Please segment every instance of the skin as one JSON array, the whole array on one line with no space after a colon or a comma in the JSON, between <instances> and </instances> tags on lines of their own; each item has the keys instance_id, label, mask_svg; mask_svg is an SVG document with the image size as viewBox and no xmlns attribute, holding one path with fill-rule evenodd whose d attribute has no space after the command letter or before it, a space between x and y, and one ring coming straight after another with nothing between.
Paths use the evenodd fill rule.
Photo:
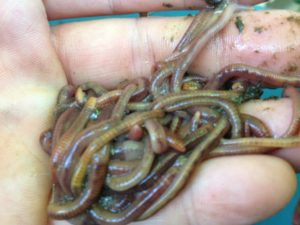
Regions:
<instances>
[{"instance_id":1,"label":"skin","mask_svg":"<svg viewBox=\"0 0 300 225\"><path fill-rule=\"evenodd\" d=\"M48 223L46 211L50 188L49 157L41 150L38 139L41 132L50 125L51 114L58 91L69 80L77 84L90 80L98 80L107 88L114 86L126 76L130 77L145 76L150 72L153 59L160 60L170 53L189 23L188 19L160 19L127 20L110 20L66 25L49 29L46 18L68 17L74 4L63 1L60 14L45 7L41 1L37 0L12 1L12 0L1 1L0 32L0 71L1 75L0 84L0 132L1 140L0 145L2 161L0 165L0 205L5 207L0 208L0 224L44 225ZM214 224L250 224L267 217L279 210L288 202L295 189L296 182L294 172L289 164L282 160L271 156L240 156L214 159L204 163L194 174L190 185L168 206L148 221L134 223L139 225L150 224L165 224L166 218L172 224ZM210 43L211 48L206 50L199 55L197 66L193 66L194 71L203 72L219 62L214 68L219 69L223 65L236 61L238 53L242 62L247 62L255 66L263 61L272 62L272 53L282 50L274 69L278 72L289 64L287 63L300 53L299 36L300 31L294 24L288 25L285 18L293 13L280 11L268 14L278 29L275 38L263 38L275 31L270 29L261 35L255 35L249 27L268 23L262 13L256 13L255 20L250 21L252 13L243 13L244 22L249 25L240 37L234 25L230 24L218 38ZM245 112L260 115L264 122L277 128L270 130L278 135L286 130L289 123L278 118L291 118L290 101L286 99L275 102L270 101L253 103L251 108L244 107ZM94 13L94 9L88 7L81 11L77 11L77 16L85 16ZM220 56L213 53L219 45L227 57L225 62ZM252 57L254 46L262 46L260 57ZM235 42L239 44L230 53L227 44ZM284 35L292 26L297 34L290 36ZM295 44L295 51L288 53L287 48L290 43ZM295 151L291 151L285 158L296 159ZM68 222L50 222L56 225L69 225ZM47 6L58 2L47 0ZM280 20L285 22L283 26L277 27ZM78 0L78 4L87 5L85 1ZM153 1L144 0L149 7ZM232 179L241 181L232 185ZM264 114L266 107L269 111L268 116ZM272 192L268 191L271 184L274 188ZM299 165L300 160L295 160L294 165ZM136 44L134 49L132 43ZM271 63L265 65L270 67Z\"/></svg>"},{"instance_id":2,"label":"skin","mask_svg":"<svg viewBox=\"0 0 300 225\"><path fill-rule=\"evenodd\" d=\"M68 1L62 2L58 0L45 0L46 9L49 14L51 19L55 19L69 17L74 17L81 16L83 12L87 16L93 16L101 14L114 14L123 13L142 12L164 10L172 9L195 8L206 6L205 0L189 0L185 1L179 0L175 0L167 2L163 0L158 0L153 3L149 1L143 1L143 4L140 4L141 2L137 0L133 1L129 1L128 3L123 3L122 0L116 1L104 0L106 1L96 1L90 0L83 2L80 0L73 1L70 5ZM264 1L261 0L241 0L237 2L244 4L254 4L259 3ZM171 3L169 5L166 3ZM98 3L101 2L101 4Z\"/></svg>"}]
</instances>

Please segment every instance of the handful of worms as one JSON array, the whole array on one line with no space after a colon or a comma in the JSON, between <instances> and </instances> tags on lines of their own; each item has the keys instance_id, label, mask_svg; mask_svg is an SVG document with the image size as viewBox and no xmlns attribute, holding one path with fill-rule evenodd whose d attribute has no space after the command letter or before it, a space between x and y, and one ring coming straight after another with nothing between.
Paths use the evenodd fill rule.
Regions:
<instances>
[{"instance_id":1,"label":"handful of worms","mask_svg":"<svg viewBox=\"0 0 300 225\"><path fill-rule=\"evenodd\" d=\"M122 82L115 90L107 90L97 83L88 82L77 86L67 85L61 89L55 109L53 126L42 134L40 141L43 149L50 155L53 180L52 196L48 208L49 216L54 219L67 220L74 224L95 225L124 225L133 221L146 219L170 202L186 184L195 167L204 160L215 157L239 154L253 154L266 153L279 148L300 146L299 129L300 114L299 110L300 98L296 87L300 87L300 77L277 74L250 66L237 64L228 66L209 79L203 76L187 74L188 68L204 45L228 23L234 13L242 7L235 4L224 2L213 9L206 10L196 16L172 54L162 62L157 63L151 82L144 77ZM292 99L293 105L293 118L288 130L282 137L273 137L267 126L258 118L240 113L239 104L250 100L259 98L263 87L285 87L284 95Z\"/></svg>"}]
</instances>

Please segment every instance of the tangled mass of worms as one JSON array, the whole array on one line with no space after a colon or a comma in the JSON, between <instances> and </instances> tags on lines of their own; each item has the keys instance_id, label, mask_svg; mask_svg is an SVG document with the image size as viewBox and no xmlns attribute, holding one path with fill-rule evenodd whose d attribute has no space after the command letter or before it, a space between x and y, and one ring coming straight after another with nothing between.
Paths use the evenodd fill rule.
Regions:
<instances>
[{"instance_id":1,"label":"tangled mass of worms","mask_svg":"<svg viewBox=\"0 0 300 225\"><path fill-rule=\"evenodd\" d=\"M59 94L54 114L54 125L41 135L41 146L50 155L53 179L52 197L48 207L49 216L54 219L68 220L75 224L96 225L127 224L132 221L145 219L154 214L173 199L186 184L195 167L204 160L215 157L239 154L266 153L279 148L300 146L299 129L299 94L296 88L300 86L300 78L295 76L287 76L244 65L230 65L209 79L202 76L187 73L188 68L195 57L207 42L226 25L234 13L239 7L234 4L222 4L215 9L206 11L196 16L171 56L158 64L150 82L145 77L123 82L114 90L107 90L97 83L88 82L76 87L69 85L63 87ZM288 129L282 137L273 137L268 127L259 119L250 115L242 114L239 110L239 105L247 101L260 98L263 87L285 87L284 95L292 100L294 109L292 121Z\"/></svg>"}]
</instances>

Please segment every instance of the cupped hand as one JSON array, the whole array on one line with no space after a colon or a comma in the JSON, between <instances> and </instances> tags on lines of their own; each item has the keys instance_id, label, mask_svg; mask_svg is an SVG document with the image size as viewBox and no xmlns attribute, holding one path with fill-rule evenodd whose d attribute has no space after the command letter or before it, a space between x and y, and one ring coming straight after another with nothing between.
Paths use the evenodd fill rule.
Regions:
<instances>
[{"instance_id":1,"label":"cupped hand","mask_svg":"<svg viewBox=\"0 0 300 225\"><path fill-rule=\"evenodd\" d=\"M72 1L50 0L26 0L20 1L6 0L0 2L0 138L0 224L28 225L69 224L65 222L50 221L47 217L47 206L51 184L51 177L49 167L49 159L39 146L39 134L50 125L52 111L59 89L68 82L74 84L90 80L97 81L110 88L122 80L139 76L150 76L153 65L171 52L191 21L190 17L180 18L113 19L69 24L50 28L48 24L48 19L137 11L160 10L171 6L178 9L198 6L204 2L193 0L178 0L166 5L163 1L125 1L105 1L81 0ZM292 167L285 161L273 156L237 156L210 160L199 166L189 184L179 196L160 212L148 220L136 223L162 225L202 224L235 225L250 224L267 217L279 210L288 202L295 190L296 180ZM300 71L297 65L300 55L300 29L299 22L300 14L282 11L272 12L247 12L239 14L246 26L241 34L235 26L235 16L231 22L201 53L190 70L209 76L224 66L234 62L246 63L280 72L296 73ZM265 121L274 133L279 135L287 129L291 115L291 103L288 99L250 103L241 110L259 117ZM300 163L296 153L297 149L293 149L284 154L279 152L299 170Z\"/></svg>"}]
</instances>

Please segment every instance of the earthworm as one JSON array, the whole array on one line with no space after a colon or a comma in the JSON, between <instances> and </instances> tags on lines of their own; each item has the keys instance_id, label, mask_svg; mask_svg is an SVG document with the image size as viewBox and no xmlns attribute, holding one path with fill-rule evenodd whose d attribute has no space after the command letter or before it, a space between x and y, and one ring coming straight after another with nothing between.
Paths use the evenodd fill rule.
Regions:
<instances>
[{"instance_id":1,"label":"earthworm","mask_svg":"<svg viewBox=\"0 0 300 225\"><path fill-rule=\"evenodd\" d=\"M200 112L202 120L213 122L216 122L219 117L220 117L220 113L215 110L208 107L201 106L198 106L190 108L187 111L193 114L197 113L195 112Z\"/></svg>"},{"instance_id":2,"label":"earthworm","mask_svg":"<svg viewBox=\"0 0 300 225\"><path fill-rule=\"evenodd\" d=\"M154 101L153 105L153 109L158 109L163 108L167 105L169 105L182 101L189 99L193 99L201 97L219 97L225 99L232 100L237 98L241 95L240 94L236 92L227 91L209 90L201 90L196 92L192 91L183 92L177 93L173 93L163 97L158 98Z\"/></svg>"},{"instance_id":3,"label":"earthworm","mask_svg":"<svg viewBox=\"0 0 300 225\"><path fill-rule=\"evenodd\" d=\"M136 160L141 159L143 155L143 152L145 145L146 144L141 141L140 141L126 140L128 141L124 141L121 143L117 143L112 150L112 152L111 154L113 159L126 160L124 161Z\"/></svg>"},{"instance_id":4,"label":"earthworm","mask_svg":"<svg viewBox=\"0 0 300 225\"><path fill-rule=\"evenodd\" d=\"M185 91L192 91L201 90L203 85L201 85L198 81L192 80L183 80L182 83L182 90Z\"/></svg>"},{"instance_id":5,"label":"earthworm","mask_svg":"<svg viewBox=\"0 0 300 225\"><path fill-rule=\"evenodd\" d=\"M133 220L136 219L160 197L164 192L168 190L168 189L178 172L178 168L174 167L167 171L159 180L154 186L142 194L131 204L129 208L121 212L117 213L112 213L106 210L98 204L94 204L92 208L89 213L95 222L100 225L120 225L127 224Z\"/></svg>"},{"instance_id":6,"label":"earthworm","mask_svg":"<svg viewBox=\"0 0 300 225\"><path fill-rule=\"evenodd\" d=\"M279 74L259 68L247 65L241 64L234 64L228 66L223 69L218 73L209 81L205 87L205 89L218 89L224 85L226 81L232 78L236 78L241 77L248 80L252 81L261 82L272 87L285 87L289 86L300 87L300 77L298 76Z\"/></svg>"},{"instance_id":7,"label":"earthworm","mask_svg":"<svg viewBox=\"0 0 300 225\"><path fill-rule=\"evenodd\" d=\"M162 63L161 69L160 67L154 74L153 79L151 82L151 87L150 89L152 94L155 98L159 96L160 94L160 88L165 79L172 75L174 71L175 64L173 63L169 63L165 65Z\"/></svg>"},{"instance_id":8,"label":"earthworm","mask_svg":"<svg viewBox=\"0 0 300 225\"><path fill-rule=\"evenodd\" d=\"M135 186L146 177L150 170L152 166L154 159L155 156L152 149L151 148L151 140L146 139L145 143L145 147L143 157L137 167L134 168L130 173L119 176L107 176L106 179L106 185L111 189L117 191L121 191L119 192L125 191Z\"/></svg>"},{"instance_id":9,"label":"earthworm","mask_svg":"<svg viewBox=\"0 0 300 225\"><path fill-rule=\"evenodd\" d=\"M198 110L193 116L191 120L191 124L190 131L193 132L194 132L198 129L200 121L201 115L201 114Z\"/></svg>"},{"instance_id":10,"label":"earthworm","mask_svg":"<svg viewBox=\"0 0 300 225\"><path fill-rule=\"evenodd\" d=\"M94 92L96 96L97 97L98 97L108 92L107 89L106 89L99 84L94 82L86 82L82 84L78 87L80 88L84 91L86 91L90 90Z\"/></svg>"},{"instance_id":11,"label":"earthworm","mask_svg":"<svg viewBox=\"0 0 300 225\"><path fill-rule=\"evenodd\" d=\"M143 100L149 93L149 88L148 88L150 83L148 79L141 77L142 78L137 78L137 79L133 81L137 86L137 88L133 95L132 94L131 101L134 102L135 102Z\"/></svg>"},{"instance_id":12,"label":"earthworm","mask_svg":"<svg viewBox=\"0 0 300 225\"><path fill-rule=\"evenodd\" d=\"M241 155L250 154L264 154L275 150L275 148L270 147L266 147L248 146L239 146L221 145L211 151L208 155L208 158L213 158L223 156Z\"/></svg>"},{"instance_id":13,"label":"earthworm","mask_svg":"<svg viewBox=\"0 0 300 225\"><path fill-rule=\"evenodd\" d=\"M198 40L191 41L189 45L185 47L187 50L184 49L180 52L189 52L186 54L179 60L181 61L171 79L171 89L175 92L181 92L181 87L182 81L184 74L188 69L195 58L206 43L218 32L228 23L234 13L238 8L236 4L229 4L225 3L220 5L213 13L209 12L212 15L208 19L206 22L205 27L202 31L202 28L197 34Z\"/></svg>"},{"instance_id":14,"label":"earthworm","mask_svg":"<svg viewBox=\"0 0 300 225\"><path fill-rule=\"evenodd\" d=\"M60 91L57 98L57 103L58 105L63 104L68 104L72 102L72 98L74 97L75 93L76 90L74 86L70 85L65 85Z\"/></svg>"},{"instance_id":15,"label":"earthworm","mask_svg":"<svg viewBox=\"0 0 300 225\"><path fill-rule=\"evenodd\" d=\"M179 190L185 185L188 175L192 170L197 162L203 159L209 152L211 150L218 144L218 140L220 140L223 135L228 131L229 125L227 119L223 117L221 117L216 126L193 150L188 156L184 156L180 157L175 161L174 165L179 164L180 169L174 180L170 186L155 203L154 202L148 210L139 218L141 219L145 219L152 215L174 197Z\"/></svg>"},{"instance_id":16,"label":"earthworm","mask_svg":"<svg viewBox=\"0 0 300 225\"><path fill-rule=\"evenodd\" d=\"M141 77L136 79L130 80L126 80L122 82L118 85L117 89L124 89L126 86L134 84L138 87L137 88L134 93L133 93L131 98L131 102L137 102L142 100L147 96L149 92L149 88L148 87L150 83L149 80L143 77Z\"/></svg>"},{"instance_id":17,"label":"earthworm","mask_svg":"<svg viewBox=\"0 0 300 225\"><path fill-rule=\"evenodd\" d=\"M76 91L75 87L71 85L65 85L60 91L58 95L56 105L54 111L54 117L56 121L57 119L61 114L62 113L67 110L67 109L76 105L74 102L75 91Z\"/></svg>"},{"instance_id":18,"label":"earthworm","mask_svg":"<svg viewBox=\"0 0 300 225\"><path fill-rule=\"evenodd\" d=\"M65 112L64 111L61 115L57 120L53 129L52 146L53 149L57 143L62 136L64 132L66 127L66 123L68 123L68 121L74 122L74 120L72 120L73 115L78 116L76 115L79 110L77 108L71 107L72 108L68 108Z\"/></svg>"},{"instance_id":19,"label":"earthworm","mask_svg":"<svg viewBox=\"0 0 300 225\"><path fill-rule=\"evenodd\" d=\"M182 122L179 116L175 115L175 117L174 115L171 121L170 128L170 129L172 132L176 132L179 128L181 126L181 122Z\"/></svg>"},{"instance_id":20,"label":"earthworm","mask_svg":"<svg viewBox=\"0 0 300 225\"><path fill-rule=\"evenodd\" d=\"M79 162L74 172L71 183L72 190L80 189L83 180L86 174L87 167L94 153L111 140L121 134L129 130L133 125L141 123L148 119L153 118L158 118L164 115L163 111L159 110L154 110L150 112L133 113L124 119L124 120L91 142L81 157Z\"/></svg>"},{"instance_id":21,"label":"earthworm","mask_svg":"<svg viewBox=\"0 0 300 225\"><path fill-rule=\"evenodd\" d=\"M165 154L160 156L160 157L156 163L151 171L146 178L142 180L136 188L137 191L141 191L146 190L153 186L153 185L162 175L175 161L179 154L175 152L168 152Z\"/></svg>"},{"instance_id":22,"label":"earthworm","mask_svg":"<svg viewBox=\"0 0 300 225\"><path fill-rule=\"evenodd\" d=\"M259 119L250 115L245 114L241 114L242 119L244 120L245 126L249 127L249 133L250 131L252 135L256 137L271 137L271 132L267 126ZM248 134L247 136L249 136Z\"/></svg>"},{"instance_id":23,"label":"earthworm","mask_svg":"<svg viewBox=\"0 0 300 225\"><path fill-rule=\"evenodd\" d=\"M188 47L190 43L194 41L198 36L205 28L207 24L207 22L211 16L211 13L205 12L203 13L197 14L193 19L191 23L186 31L182 37L174 50L174 52L180 52L184 51L186 47ZM168 58L169 61L172 61L174 59L174 55L171 59L171 57Z\"/></svg>"},{"instance_id":24,"label":"earthworm","mask_svg":"<svg viewBox=\"0 0 300 225\"><path fill-rule=\"evenodd\" d=\"M180 138L185 138L185 136L189 134L190 132L191 134L191 130L194 122L195 122L193 117L191 118L188 119L190 120L185 120L182 124L177 132L176 132Z\"/></svg>"},{"instance_id":25,"label":"earthworm","mask_svg":"<svg viewBox=\"0 0 300 225\"><path fill-rule=\"evenodd\" d=\"M151 109L152 105L151 103L143 102L130 102L129 104L128 102L127 108L128 110L135 111L147 111Z\"/></svg>"},{"instance_id":26,"label":"earthworm","mask_svg":"<svg viewBox=\"0 0 300 225\"><path fill-rule=\"evenodd\" d=\"M185 152L186 150L183 140L176 134L170 130L165 129L166 138L166 142L168 146L177 151L181 153Z\"/></svg>"},{"instance_id":27,"label":"earthworm","mask_svg":"<svg viewBox=\"0 0 300 225\"><path fill-rule=\"evenodd\" d=\"M171 114L167 114L162 118L160 118L158 119L160 123L164 126L165 126L169 125L172 121L173 117Z\"/></svg>"},{"instance_id":28,"label":"earthworm","mask_svg":"<svg viewBox=\"0 0 300 225\"><path fill-rule=\"evenodd\" d=\"M151 149L154 153L159 154L160 154L166 151L168 147L165 129L162 126L158 121L157 119L150 119L145 121L145 127L148 133L150 139L150 143Z\"/></svg>"},{"instance_id":29,"label":"earthworm","mask_svg":"<svg viewBox=\"0 0 300 225\"><path fill-rule=\"evenodd\" d=\"M92 140L100 135L104 132L108 130L111 126L115 124L115 121L106 121L90 127L82 131L77 135L76 136L72 142L68 150L68 153L61 163L61 164L58 169L59 176L58 177L59 182L61 186L65 193L70 193L71 191L70 187L71 177L73 171L75 166L79 159L79 157L88 145Z\"/></svg>"},{"instance_id":30,"label":"earthworm","mask_svg":"<svg viewBox=\"0 0 300 225\"><path fill-rule=\"evenodd\" d=\"M54 147L51 156L52 166L55 174L56 169L61 161L62 161L64 157L66 152L74 138L84 127L89 119L90 116L95 108L96 100L94 97L92 97L88 99L88 100L81 111L79 115L72 125L62 136L60 140Z\"/></svg>"},{"instance_id":31,"label":"earthworm","mask_svg":"<svg viewBox=\"0 0 300 225\"><path fill-rule=\"evenodd\" d=\"M135 125L129 130L128 135L128 137L129 139L138 141L139 140L143 137L144 133L144 132L141 126L139 125Z\"/></svg>"},{"instance_id":32,"label":"earthworm","mask_svg":"<svg viewBox=\"0 0 300 225\"><path fill-rule=\"evenodd\" d=\"M53 133L52 129L49 129L45 131L40 135L40 137L39 141L41 146L45 153L46 152L50 157L51 153L52 139Z\"/></svg>"},{"instance_id":33,"label":"earthworm","mask_svg":"<svg viewBox=\"0 0 300 225\"><path fill-rule=\"evenodd\" d=\"M135 196L131 193L124 193L114 192L110 190L105 189L104 192L99 201L100 204L103 208L104 209L111 212L112 213L118 213L121 211L123 211L131 205L135 198Z\"/></svg>"},{"instance_id":34,"label":"earthworm","mask_svg":"<svg viewBox=\"0 0 300 225\"><path fill-rule=\"evenodd\" d=\"M121 90L114 90L112 91L111 91L102 95L103 96L98 97L96 101L96 107L98 108L102 108L114 102L122 95L123 91Z\"/></svg>"},{"instance_id":35,"label":"earthworm","mask_svg":"<svg viewBox=\"0 0 300 225\"><path fill-rule=\"evenodd\" d=\"M209 131L211 131L213 127L212 124L207 124L205 125L204 125L199 128L194 132L189 134L184 138L184 142L185 146L188 146L199 139L200 138L201 138L206 135Z\"/></svg>"},{"instance_id":36,"label":"earthworm","mask_svg":"<svg viewBox=\"0 0 300 225\"><path fill-rule=\"evenodd\" d=\"M88 176L87 186L84 190L75 200L69 201L63 203L55 202L50 203L48 207L48 213L52 218L59 219L68 219L76 216L80 214L88 208L94 200L96 198L97 198L101 190L104 180L106 174L107 166L109 159L110 149L107 147L103 147L101 151L95 154L92 161L91 166L92 167L91 172Z\"/></svg>"},{"instance_id":37,"label":"earthworm","mask_svg":"<svg viewBox=\"0 0 300 225\"><path fill-rule=\"evenodd\" d=\"M123 175L129 173L133 171L135 167L137 167L140 162L140 160L129 160L125 161L121 160L112 160L109 162L108 169L108 174L111 175Z\"/></svg>"},{"instance_id":38,"label":"earthworm","mask_svg":"<svg viewBox=\"0 0 300 225\"><path fill-rule=\"evenodd\" d=\"M286 148L299 147L300 145L300 137L296 137L278 138L264 138L248 137L246 138L227 139L223 139L221 142L223 145L235 147L251 146L254 147L263 147L282 148Z\"/></svg>"},{"instance_id":39,"label":"earthworm","mask_svg":"<svg viewBox=\"0 0 300 225\"><path fill-rule=\"evenodd\" d=\"M173 112L173 111L185 109L194 106L199 106L197 105L206 106L216 106L220 107L225 110L229 117L230 123L231 121L232 131L232 137L234 138L241 137L242 133L242 124L240 116L237 107L233 103L228 101L224 99L217 98L213 98L205 97L207 98L190 99L170 105L165 106L165 111L169 112Z\"/></svg>"},{"instance_id":40,"label":"earthworm","mask_svg":"<svg viewBox=\"0 0 300 225\"><path fill-rule=\"evenodd\" d=\"M114 108L112 114L111 118L117 120L122 119L123 116L126 110L127 105L131 97L136 90L137 89L136 85L132 84L131 84L124 88L122 95L119 98L118 102L116 103Z\"/></svg>"}]
</instances>

